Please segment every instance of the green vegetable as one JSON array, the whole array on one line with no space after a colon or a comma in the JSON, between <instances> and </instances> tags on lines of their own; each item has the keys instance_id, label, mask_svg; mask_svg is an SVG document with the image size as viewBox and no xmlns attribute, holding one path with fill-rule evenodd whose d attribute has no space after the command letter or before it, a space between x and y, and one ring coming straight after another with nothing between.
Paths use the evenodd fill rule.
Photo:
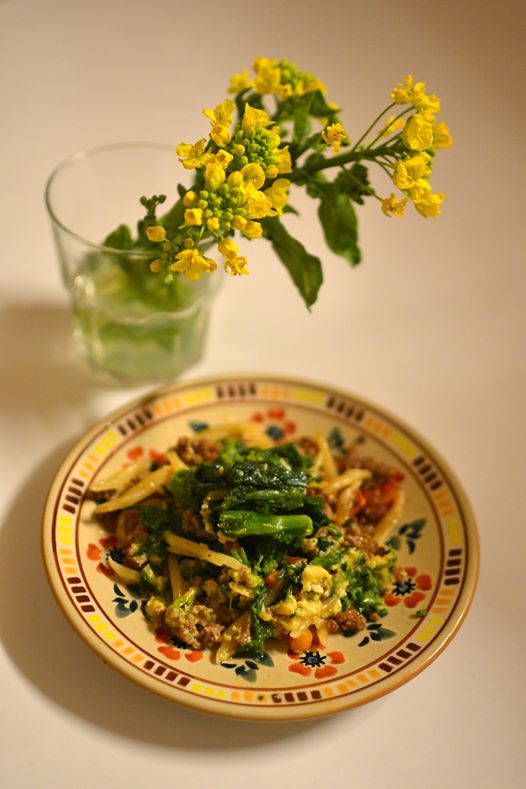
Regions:
<instances>
[{"instance_id":1,"label":"green vegetable","mask_svg":"<svg viewBox=\"0 0 526 789\"><path fill-rule=\"evenodd\" d=\"M372 569L367 566L364 553L360 553L351 566L345 570L345 575L348 581L348 585L345 597L341 599L343 611L352 606L369 619L373 612L383 616L385 608L383 598L385 592L380 575L381 570L377 568Z\"/></svg>"},{"instance_id":2,"label":"green vegetable","mask_svg":"<svg viewBox=\"0 0 526 789\"><path fill-rule=\"evenodd\" d=\"M322 556L318 556L309 563L313 565L318 565L328 569L336 565L338 565L346 553L348 548L341 548L329 552Z\"/></svg>"},{"instance_id":3,"label":"green vegetable","mask_svg":"<svg viewBox=\"0 0 526 789\"><path fill-rule=\"evenodd\" d=\"M266 642L272 635L272 624L264 621L258 616L263 607L268 591L264 586L257 592L250 608L251 620L251 640L240 649L237 654L257 655L263 652L265 647Z\"/></svg>"},{"instance_id":4,"label":"green vegetable","mask_svg":"<svg viewBox=\"0 0 526 789\"><path fill-rule=\"evenodd\" d=\"M274 539L287 544L298 543L306 536L312 533L312 519L306 515L273 515L257 513L252 511L239 511L231 510L222 512L219 519L219 528L229 537L240 538L254 536L270 536Z\"/></svg>"}]
</instances>

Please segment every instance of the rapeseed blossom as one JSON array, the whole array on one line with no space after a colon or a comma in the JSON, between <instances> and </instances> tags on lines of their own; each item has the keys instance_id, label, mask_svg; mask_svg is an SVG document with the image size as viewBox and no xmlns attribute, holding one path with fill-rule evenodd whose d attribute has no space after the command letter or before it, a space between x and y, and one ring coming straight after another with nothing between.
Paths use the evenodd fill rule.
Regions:
<instances>
[{"instance_id":1,"label":"rapeseed blossom","mask_svg":"<svg viewBox=\"0 0 526 789\"><path fill-rule=\"evenodd\" d=\"M237 235L248 240L267 237L288 269L309 307L315 299L321 282L321 263L288 234L280 220L289 209L290 186L305 187L310 196L321 201L319 215L330 249L356 264L361 257L356 242L356 221L353 205L371 196L379 201L382 212L388 217L402 217L410 201L422 217L438 217L445 195L433 192L430 181L437 150L452 146L452 137L446 122L435 119L442 107L436 95L426 93L426 84L409 75L389 93L391 102L354 144L340 118L340 105L325 99L326 87L315 75L304 71L288 60L260 57L253 62L253 74L246 68L232 76L228 90L233 96L202 112L210 123L209 132L194 143L182 142L175 148L184 169L194 173L190 188L178 187L181 198L164 220L155 218L156 207L164 201L164 196L140 199L148 211L144 221L144 235L156 248L156 257L150 264L151 271L162 275L168 284L178 274L192 281L217 269L213 250L222 258L224 271L233 276L248 275L248 262L233 239ZM367 165L378 165L401 193L382 198L369 183ZM325 176L331 167L339 169L332 181ZM267 96L272 96L272 114L264 104ZM321 123L321 131L312 131L313 121ZM395 107L398 114L386 114Z\"/></svg>"}]
</instances>

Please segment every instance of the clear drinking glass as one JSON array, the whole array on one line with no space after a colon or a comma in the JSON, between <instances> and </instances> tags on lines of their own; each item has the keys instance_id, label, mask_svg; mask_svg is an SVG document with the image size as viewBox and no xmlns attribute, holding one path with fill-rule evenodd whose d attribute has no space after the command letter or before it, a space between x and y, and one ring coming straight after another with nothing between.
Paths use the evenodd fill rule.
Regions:
<instances>
[{"instance_id":1,"label":"clear drinking glass","mask_svg":"<svg viewBox=\"0 0 526 789\"><path fill-rule=\"evenodd\" d=\"M46 188L46 203L51 221L63 277L71 298L77 347L92 366L105 371L124 382L139 383L164 381L176 377L201 358L206 337L211 301L217 289L220 277L206 274L197 282L190 282L181 275L175 275L173 283L165 283L162 275L152 273L148 265L157 256L155 251L115 248L123 245L122 240L108 240L107 236L122 225L127 225L134 236L136 223L144 217L145 210L139 201L139 197L166 194L167 200L160 208L168 210L178 199L176 186L181 176L181 168L174 147L167 145L148 143L124 143L104 146L77 153L60 163L49 178Z\"/></svg>"}]
</instances>

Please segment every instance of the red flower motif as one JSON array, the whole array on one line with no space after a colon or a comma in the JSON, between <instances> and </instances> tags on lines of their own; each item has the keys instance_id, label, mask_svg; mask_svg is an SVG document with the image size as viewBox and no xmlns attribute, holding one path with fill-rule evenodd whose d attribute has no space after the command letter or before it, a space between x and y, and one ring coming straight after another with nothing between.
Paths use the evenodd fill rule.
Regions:
<instances>
[{"instance_id":1,"label":"red flower motif","mask_svg":"<svg viewBox=\"0 0 526 789\"><path fill-rule=\"evenodd\" d=\"M405 607L412 609L416 608L425 598L425 592L432 590L433 582L430 574L418 574L418 569L414 566L408 566L403 569L406 575L406 580L397 580L394 585L393 590L387 593L384 597L385 604L389 607L394 607L399 604L402 599Z\"/></svg>"},{"instance_id":2,"label":"red flower motif","mask_svg":"<svg viewBox=\"0 0 526 789\"><path fill-rule=\"evenodd\" d=\"M314 673L316 678L320 679L328 677L337 674L337 669L329 665L330 666L325 666L316 669Z\"/></svg>"},{"instance_id":3,"label":"red flower motif","mask_svg":"<svg viewBox=\"0 0 526 789\"><path fill-rule=\"evenodd\" d=\"M194 663L200 660L204 657L203 652L199 650L195 650L193 651L184 653L185 658L190 662Z\"/></svg>"},{"instance_id":4,"label":"red flower motif","mask_svg":"<svg viewBox=\"0 0 526 789\"><path fill-rule=\"evenodd\" d=\"M99 561L101 552L100 549L96 544L90 543L87 549L87 556L90 560Z\"/></svg>"},{"instance_id":5,"label":"red flower motif","mask_svg":"<svg viewBox=\"0 0 526 789\"><path fill-rule=\"evenodd\" d=\"M427 574L422 574L416 578L416 584L418 589L425 591L429 591L432 587L432 581L431 577Z\"/></svg>"},{"instance_id":6,"label":"red flower motif","mask_svg":"<svg viewBox=\"0 0 526 789\"><path fill-rule=\"evenodd\" d=\"M127 451L127 455L130 460L137 460L141 457L143 456L144 452L143 448L139 446L138 446L131 448Z\"/></svg>"},{"instance_id":7,"label":"red flower motif","mask_svg":"<svg viewBox=\"0 0 526 789\"><path fill-rule=\"evenodd\" d=\"M335 666L345 662L345 655L339 651L333 651L324 655L317 650L315 651L308 650L300 654L290 651L287 652L288 657L294 662L288 668L291 672L300 674L302 676L309 676L312 672L317 679L321 679L336 675L339 671ZM328 659L330 664L325 664Z\"/></svg>"},{"instance_id":8,"label":"red flower motif","mask_svg":"<svg viewBox=\"0 0 526 789\"><path fill-rule=\"evenodd\" d=\"M300 674L302 676L306 676L310 675L311 671L311 666L306 666L300 663L295 663L289 666L289 671Z\"/></svg>"},{"instance_id":9,"label":"red flower motif","mask_svg":"<svg viewBox=\"0 0 526 789\"><path fill-rule=\"evenodd\" d=\"M162 654L166 657L171 660L179 660L181 656L180 651L170 646L166 645L158 647L158 652Z\"/></svg>"},{"instance_id":10,"label":"red flower motif","mask_svg":"<svg viewBox=\"0 0 526 789\"><path fill-rule=\"evenodd\" d=\"M404 598L404 603L407 608L412 609L416 607L424 598L425 600L425 594L416 591L411 593L408 597Z\"/></svg>"}]
</instances>

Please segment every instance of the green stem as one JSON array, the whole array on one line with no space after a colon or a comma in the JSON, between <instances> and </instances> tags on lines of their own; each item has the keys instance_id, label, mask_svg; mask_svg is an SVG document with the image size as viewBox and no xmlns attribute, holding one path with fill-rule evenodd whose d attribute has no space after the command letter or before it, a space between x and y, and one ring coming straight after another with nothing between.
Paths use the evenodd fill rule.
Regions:
<instances>
[{"instance_id":1,"label":"green stem","mask_svg":"<svg viewBox=\"0 0 526 789\"><path fill-rule=\"evenodd\" d=\"M300 180L306 176L311 175L319 171L330 168L343 165L364 159L370 161L376 160L380 156L391 153L388 146L380 146L374 149L363 149L357 150L353 149L328 159L324 158L289 175L288 177L290 181Z\"/></svg>"},{"instance_id":2,"label":"green stem","mask_svg":"<svg viewBox=\"0 0 526 789\"><path fill-rule=\"evenodd\" d=\"M408 107L392 119L392 121L385 127L379 133L366 147L368 149L372 147L381 137L385 135L389 128L391 126L399 119L405 115L413 109L413 107ZM391 138L389 142L391 142L396 138Z\"/></svg>"},{"instance_id":3,"label":"green stem","mask_svg":"<svg viewBox=\"0 0 526 789\"><path fill-rule=\"evenodd\" d=\"M394 106L395 106L396 102L392 102L377 116L366 130L358 140L353 147L351 152L356 150L362 141L365 139L368 134L377 123L385 114L387 112Z\"/></svg>"}]
</instances>

